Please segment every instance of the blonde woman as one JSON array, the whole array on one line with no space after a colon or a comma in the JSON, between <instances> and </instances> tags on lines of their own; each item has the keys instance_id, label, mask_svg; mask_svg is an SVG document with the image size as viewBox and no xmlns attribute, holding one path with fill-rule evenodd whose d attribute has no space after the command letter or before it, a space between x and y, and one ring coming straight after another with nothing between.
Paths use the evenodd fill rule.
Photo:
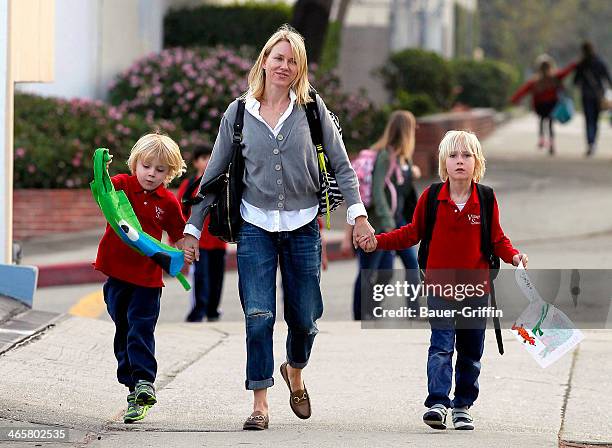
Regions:
<instances>
[{"instance_id":1,"label":"blonde woman","mask_svg":"<svg viewBox=\"0 0 612 448\"><path fill-rule=\"evenodd\" d=\"M452 408L452 419L455 430L474 430L474 422L469 409L477 399L479 392L478 382L484 345L486 317L462 317L463 306L468 306L472 309L486 309L489 297L488 287L484 288L489 279L489 264L481 247L481 211L478 184L485 173L485 160L480 143L475 135L470 132L453 130L446 133L439 146L439 175L443 184L434 184L424 191L418 201L413 221L404 227L369 239L365 237L360 240L361 247L368 253L376 249L395 250L413 246L426 238L426 213L429 193L436 191L438 205L425 267L428 284L456 285L449 277L448 271L453 270L450 276L454 279L468 271L476 274L468 276L476 292L467 299L456 294L449 296L429 295L428 300L428 312L436 311L435 317L430 316L431 336L427 363L428 395L425 401L426 411L423 416L423 422L435 429L446 429L447 408ZM500 225L497 202L494 195L490 220L491 246L494 255L515 266L522 262L526 267L528 259L526 254L519 253L505 235ZM454 399L450 399L453 375L452 357L455 348L457 352Z\"/></svg>"},{"instance_id":2,"label":"blonde woman","mask_svg":"<svg viewBox=\"0 0 612 448\"><path fill-rule=\"evenodd\" d=\"M319 175L316 155L305 113L305 103L316 101L321 116L324 146L348 207L347 222L354 226L354 243L361 236L373 236L373 230L367 220L367 214L359 196L357 179L349 161L343 142L320 97L312 98L308 79L306 53L303 38L286 24L271 36L261 51L248 77L249 89L243 97L245 104L242 154L245 161L244 188L240 213L244 221L238 234L237 253L240 298L245 317L247 354L245 387L254 391L253 412L244 423L243 429L262 430L269 425L267 389L274 384L273 329L276 316L276 273L279 266L282 278L284 302L284 317L288 327L286 362L280 366L281 375L289 388L291 409L301 420L311 416L310 398L302 378L302 371L308 362L317 330L316 321L322 316L323 304L320 288L321 242L317 220L318 206ZM234 120L239 101L234 101L225 112L208 167L202 179L203 184L223 172L229 164ZM185 255L188 262L198 258L198 241L203 221L213 197L208 197L194 208L185 230Z\"/></svg>"}]
</instances>

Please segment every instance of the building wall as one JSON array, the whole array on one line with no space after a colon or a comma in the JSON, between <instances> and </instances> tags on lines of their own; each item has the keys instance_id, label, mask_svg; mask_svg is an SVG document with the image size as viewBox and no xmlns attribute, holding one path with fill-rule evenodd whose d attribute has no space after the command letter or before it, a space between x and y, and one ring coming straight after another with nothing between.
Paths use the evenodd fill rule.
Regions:
<instances>
[{"instance_id":1,"label":"building wall","mask_svg":"<svg viewBox=\"0 0 612 448\"><path fill-rule=\"evenodd\" d=\"M109 85L115 75L128 67L138 58L147 54L161 50L163 37L162 28L163 15L167 6L167 0L59 0L56 2L55 23L56 58L55 71L55 82L43 85L33 84L24 84L19 86L18 90L50 96L105 99Z\"/></svg>"}]
</instances>

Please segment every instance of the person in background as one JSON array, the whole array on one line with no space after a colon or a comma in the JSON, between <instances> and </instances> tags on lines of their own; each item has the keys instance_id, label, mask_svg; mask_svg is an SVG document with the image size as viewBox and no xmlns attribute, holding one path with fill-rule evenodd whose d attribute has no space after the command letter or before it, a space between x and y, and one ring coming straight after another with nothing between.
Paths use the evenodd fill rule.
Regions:
<instances>
[{"instance_id":1,"label":"person in background","mask_svg":"<svg viewBox=\"0 0 612 448\"><path fill-rule=\"evenodd\" d=\"M596 141L599 117L604 99L605 93L605 84L612 88L612 80L607 66L603 60L597 55L591 42L586 41L581 45L582 57L577 66L574 80L574 84L580 87L583 110L585 118L587 145L586 156L588 157L593 155L596 149Z\"/></svg>"},{"instance_id":2,"label":"person in background","mask_svg":"<svg viewBox=\"0 0 612 448\"><path fill-rule=\"evenodd\" d=\"M224 278L226 258L226 243L210 234L208 230L209 217L204 222L201 239L199 240L200 258L194 262L191 271L193 275L193 288L191 294L192 307L186 318L186 322L202 322L205 317L210 322L217 321L221 315L219 308L222 292ZM199 185L211 155L211 150L203 147L197 147L193 153L193 165L196 170L196 174L182 182L177 192L177 196L182 206L182 211L185 218L189 218L191 211L191 206L188 199L196 196L199 190ZM185 196L189 197L183 200Z\"/></svg>"},{"instance_id":3,"label":"person in background","mask_svg":"<svg viewBox=\"0 0 612 448\"><path fill-rule=\"evenodd\" d=\"M552 113L559 99L559 94L563 89L562 80L572 72L577 65L574 61L561 70L555 70L555 64L553 59L547 55L540 55L536 61L537 67L537 73L529 80L521 86L518 89L512 96L510 100L513 104L517 104L526 94L531 94L532 98L532 106L539 118L539 131L538 148L541 149L547 147L550 155L554 155L555 151L553 122ZM545 131L546 127L548 131L548 141L545 136Z\"/></svg>"},{"instance_id":4,"label":"person in background","mask_svg":"<svg viewBox=\"0 0 612 448\"><path fill-rule=\"evenodd\" d=\"M412 178L420 176L420 170L412 164L412 157L414 152L416 121L412 113L398 109L391 114L382 136L369 149L378 152L371 176L371 203L368 208L368 215L376 233L390 231L411 221L417 197ZM354 285L353 304L353 318L359 320L371 318L371 291L375 283L385 283L390 279L395 255L393 251L379 251L371 253L358 249L359 271ZM406 279L410 282L418 282L418 264L414 247L402 248L398 253L406 269ZM347 254L351 243L351 229L347 228L341 250ZM368 303L363 303L363 293L367 294ZM410 306L416 305L411 301ZM367 276L363 285L364 276Z\"/></svg>"}]
</instances>

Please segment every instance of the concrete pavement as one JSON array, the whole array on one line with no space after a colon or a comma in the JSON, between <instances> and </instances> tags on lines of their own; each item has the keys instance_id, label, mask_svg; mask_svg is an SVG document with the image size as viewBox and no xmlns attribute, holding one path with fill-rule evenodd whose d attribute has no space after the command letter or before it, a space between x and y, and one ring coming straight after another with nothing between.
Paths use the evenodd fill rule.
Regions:
<instances>
[{"instance_id":1,"label":"concrete pavement","mask_svg":"<svg viewBox=\"0 0 612 448\"><path fill-rule=\"evenodd\" d=\"M0 408L0 425L54 424L75 429L73 444L81 446L218 446L287 444L326 446L358 446L557 447L580 443L612 447L612 425L606 410L612 391L611 331L585 331L586 338L576 350L545 370L538 367L509 332L504 332L506 355L498 356L492 331L487 336L481 381L481 395L473 410L478 429L472 433L438 432L428 429L421 421L426 390L425 371L429 333L425 330L363 330L349 319L355 261L333 262L321 281L326 309L305 379L313 401L313 418L301 422L289 412L286 387L275 370L276 386L270 389L271 430L260 433L246 433L239 430L250 409L250 394L244 390L244 331L237 293L235 273L228 273L223 300L224 320L214 324L182 324L187 307L187 296L172 280L164 292L162 314L157 334L159 362L159 402L144 422L128 427L119 422L126 394L114 379L115 363L112 351L113 327L101 311L101 320L66 317L34 339L1 355L0 372L3 399ZM529 254L531 268L612 268L612 174L612 132L604 127L597 156L586 161L582 156L582 124L579 119L564 127L557 127L559 155L553 159L535 149L535 118L527 116L507 124L483 144L489 163L484 182L496 188L504 229L518 247ZM64 313L82 296L99 290L99 284L39 289L34 308ZM285 325L279 321L275 334L276 370L284 357ZM51 262L75 255L57 251L46 255ZM36 253L28 254L27 245L24 261L36 261ZM86 250L82 243L75 250Z\"/></svg>"}]
</instances>

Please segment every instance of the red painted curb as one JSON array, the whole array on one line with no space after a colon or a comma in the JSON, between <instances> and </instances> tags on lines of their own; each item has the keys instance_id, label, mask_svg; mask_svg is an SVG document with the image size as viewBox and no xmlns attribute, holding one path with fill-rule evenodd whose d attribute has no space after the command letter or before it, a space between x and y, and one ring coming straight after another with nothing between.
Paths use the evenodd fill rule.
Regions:
<instances>
[{"instance_id":1,"label":"red painted curb","mask_svg":"<svg viewBox=\"0 0 612 448\"><path fill-rule=\"evenodd\" d=\"M38 266L38 288L93 283L101 283L105 281L107 277L100 272L94 269L91 262L76 262L72 263L63 263L59 264ZM340 242L336 241L331 241L327 243L328 258L329 262L353 258L353 254L345 255L340 252ZM236 256L235 252L228 252L226 260L226 270L236 270Z\"/></svg>"}]
</instances>

